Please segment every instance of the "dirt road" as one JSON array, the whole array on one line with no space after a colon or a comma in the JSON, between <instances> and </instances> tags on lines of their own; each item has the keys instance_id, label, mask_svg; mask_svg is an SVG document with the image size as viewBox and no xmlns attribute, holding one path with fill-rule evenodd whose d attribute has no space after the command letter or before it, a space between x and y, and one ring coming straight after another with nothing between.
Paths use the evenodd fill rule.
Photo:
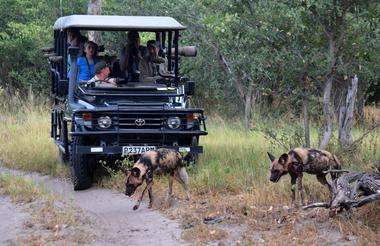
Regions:
<instances>
[{"instance_id":1,"label":"dirt road","mask_svg":"<svg viewBox=\"0 0 380 246\"><path fill-rule=\"evenodd\" d=\"M96 188L92 188L88 190L74 192L71 183L66 180L62 180L46 176L42 176L36 173L27 174L20 172L0 167L0 173L9 173L17 175L22 175L27 178L43 184L50 190L61 195L83 210L92 221L91 225L93 232L96 236L89 244L94 245L176 245L186 244L181 239L181 230L178 222L166 218L158 212L147 208L147 204L143 203L137 211L131 210L136 201L127 197L123 194L113 192L109 190ZM8 236L7 240L14 235L14 228L18 221L13 222L8 218L9 223L0 227L0 234ZM7 217L14 208L10 203L0 200L0 213L1 221ZM21 217L17 217L20 222L22 213L18 213Z\"/></svg>"}]
</instances>

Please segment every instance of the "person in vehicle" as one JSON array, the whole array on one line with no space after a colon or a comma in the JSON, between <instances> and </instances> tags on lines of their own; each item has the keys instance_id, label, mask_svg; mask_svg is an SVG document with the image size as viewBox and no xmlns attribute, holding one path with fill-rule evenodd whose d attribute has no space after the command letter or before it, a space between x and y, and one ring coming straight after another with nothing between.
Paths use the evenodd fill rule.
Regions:
<instances>
[{"instance_id":1,"label":"person in vehicle","mask_svg":"<svg viewBox=\"0 0 380 246\"><path fill-rule=\"evenodd\" d=\"M154 82L158 79L159 79L163 78L159 75L168 75L167 69L166 66L166 60L158 55L159 51L159 47L157 42L154 40L149 40L147 43L146 54L145 54L143 59L140 64L140 72L141 70L140 78L140 82L150 83Z\"/></svg>"},{"instance_id":2,"label":"person in vehicle","mask_svg":"<svg viewBox=\"0 0 380 246\"><path fill-rule=\"evenodd\" d=\"M84 48L84 44L88 41L87 37L86 37L81 34L79 29L75 28L70 28L72 29L68 29L67 34L67 43L68 47L78 47L80 48L78 56L82 56L83 54ZM68 78L70 77L71 61L70 54L68 54L67 67L67 74Z\"/></svg>"},{"instance_id":3,"label":"person in vehicle","mask_svg":"<svg viewBox=\"0 0 380 246\"><path fill-rule=\"evenodd\" d=\"M105 61L101 61L97 63L96 63L94 67L95 71L95 76L88 81L87 82L87 87L105 87L103 88L110 87L117 87L116 80L115 78L110 78L108 77L110 73L110 69L108 65Z\"/></svg>"},{"instance_id":4,"label":"person in vehicle","mask_svg":"<svg viewBox=\"0 0 380 246\"><path fill-rule=\"evenodd\" d=\"M140 73L139 68L139 64L142 59L142 48L140 45L140 37L138 31L129 31L127 37L127 45L123 49L121 53L119 65L120 67L120 71L123 77L128 81L139 81L139 77Z\"/></svg>"},{"instance_id":5,"label":"person in vehicle","mask_svg":"<svg viewBox=\"0 0 380 246\"><path fill-rule=\"evenodd\" d=\"M77 28L72 28L67 30L67 37L68 45L70 46L74 46L79 47L82 52L83 52L84 44L88 41L87 37L83 36Z\"/></svg>"},{"instance_id":6,"label":"person in vehicle","mask_svg":"<svg viewBox=\"0 0 380 246\"><path fill-rule=\"evenodd\" d=\"M84 44L84 56L79 57L77 58L78 72L78 80L80 84L85 83L93 77L95 76L95 64L99 61L96 57L96 49L97 45L93 42L89 41Z\"/></svg>"}]
</instances>

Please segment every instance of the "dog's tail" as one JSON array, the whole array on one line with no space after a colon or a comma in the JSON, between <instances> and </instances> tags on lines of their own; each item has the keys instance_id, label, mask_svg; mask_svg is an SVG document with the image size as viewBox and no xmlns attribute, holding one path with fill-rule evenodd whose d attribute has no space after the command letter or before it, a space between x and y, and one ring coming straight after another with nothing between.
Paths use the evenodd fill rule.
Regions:
<instances>
[{"instance_id":1,"label":"dog's tail","mask_svg":"<svg viewBox=\"0 0 380 246\"><path fill-rule=\"evenodd\" d=\"M185 167L179 167L177 173L178 171L178 176L181 181L182 181L184 185L188 185L188 175Z\"/></svg>"}]
</instances>

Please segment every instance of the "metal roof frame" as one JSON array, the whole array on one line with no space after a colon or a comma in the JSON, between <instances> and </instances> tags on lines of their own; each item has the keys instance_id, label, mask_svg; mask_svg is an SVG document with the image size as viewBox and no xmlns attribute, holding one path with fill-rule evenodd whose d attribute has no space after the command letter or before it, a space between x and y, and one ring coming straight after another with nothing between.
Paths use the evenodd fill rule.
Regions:
<instances>
[{"instance_id":1,"label":"metal roof frame","mask_svg":"<svg viewBox=\"0 0 380 246\"><path fill-rule=\"evenodd\" d=\"M91 30L114 31L126 31L130 30L143 31L170 31L183 30L187 28L178 22L178 21L171 17L161 16L121 16L99 15L72 15L70 16L61 17L54 23L54 30L61 30L71 28L77 28L83 30Z\"/></svg>"}]
</instances>

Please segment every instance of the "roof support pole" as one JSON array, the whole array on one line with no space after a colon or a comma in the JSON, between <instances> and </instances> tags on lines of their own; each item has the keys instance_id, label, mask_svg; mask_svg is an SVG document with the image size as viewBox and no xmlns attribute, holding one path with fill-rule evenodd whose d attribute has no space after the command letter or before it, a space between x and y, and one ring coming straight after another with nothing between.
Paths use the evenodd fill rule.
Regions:
<instances>
[{"instance_id":1,"label":"roof support pole","mask_svg":"<svg viewBox=\"0 0 380 246\"><path fill-rule=\"evenodd\" d=\"M172 54L171 50L172 46L172 33L170 30L168 33L168 53L167 51L168 59L168 71L171 72L172 72L172 57L171 52Z\"/></svg>"},{"instance_id":2,"label":"roof support pole","mask_svg":"<svg viewBox=\"0 0 380 246\"><path fill-rule=\"evenodd\" d=\"M174 52L175 62L174 60L175 81L175 85L178 86L179 80L179 60L178 47L179 35L179 31L175 31L174 42L174 48L175 48Z\"/></svg>"}]
</instances>

